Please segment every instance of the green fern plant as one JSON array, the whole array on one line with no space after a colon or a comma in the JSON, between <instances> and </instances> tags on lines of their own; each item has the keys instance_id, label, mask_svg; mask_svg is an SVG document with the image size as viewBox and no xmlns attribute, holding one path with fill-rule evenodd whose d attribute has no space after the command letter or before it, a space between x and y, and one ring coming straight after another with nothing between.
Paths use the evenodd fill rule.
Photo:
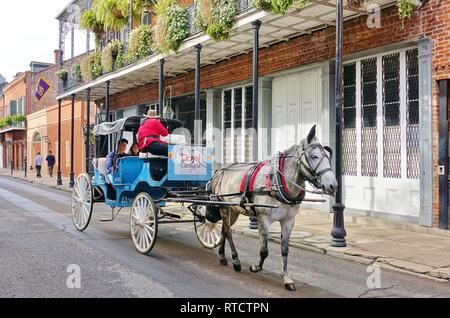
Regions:
<instances>
[{"instance_id":1,"label":"green fern plant","mask_svg":"<svg viewBox=\"0 0 450 318\"><path fill-rule=\"evenodd\" d=\"M92 80L97 78L102 75L102 66L101 59L102 55L101 52L94 52L85 57L82 61L80 66L81 72L83 79L88 80Z\"/></svg>"},{"instance_id":2,"label":"green fern plant","mask_svg":"<svg viewBox=\"0 0 450 318\"><path fill-rule=\"evenodd\" d=\"M77 63L72 66L71 71L72 78L77 82L81 82L82 78L81 72L81 68L80 64Z\"/></svg>"},{"instance_id":3,"label":"green fern plant","mask_svg":"<svg viewBox=\"0 0 450 318\"><path fill-rule=\"evenodd\" d=\"M404 21L411 18L415 8L415 6L412 1L413 0L397 0L396 5L398 9L398 15L400 19L402 22L402 26L403 28Z\"/></svg>"},{"instance_id":4,"label":"green fern plant","mask_svg":"<svg viewBox=\"0 0 450 318\"><path fill-rule=\"evenodd\" d=\"M155 7L157 19L153 34L154 46L155 51L163 53L167 53L171 51L177 51L181 43L189 34L189 22L187 10L179 5L175 0L160 0Z\"/></svg>"},{"instance_id":5,"label":"green fern plant","mask_svg":"<svg viewBox=\"0 0 450 318\"><path fill-rule=\"evenodd\" d=\"M105 30L102 22L97 16L96 12L91 9L89 9L84 11L80 18L80 25L82 29L89 31L91 31L97 34L103 34Z\"/></svg>"},{"instance_id":6,"label":"green fern plant","mask_svg":"<svg viewBox=\"0 0 450 318\"><path fill-rule=\"evenodd\" d=\"M124 55L124 60L128 63L132 63L136 61L144 58L150 55L153 44L151 29L149 25L141 25L140 27L132 31L130 35L128 46L128 50L125 56Z\"/></svg>"},{"instance_id":7,"label":"green fern plant","mask_svg":"<svg viewBox=\"0 0 450 318\"><path fill-rule=\"evenodd\" d=\"M217 41L229 38L237 11L235 0L197 0L196 5L195 19L194 22L196 28L204 32Z\"/></svg>"}]
</instances>

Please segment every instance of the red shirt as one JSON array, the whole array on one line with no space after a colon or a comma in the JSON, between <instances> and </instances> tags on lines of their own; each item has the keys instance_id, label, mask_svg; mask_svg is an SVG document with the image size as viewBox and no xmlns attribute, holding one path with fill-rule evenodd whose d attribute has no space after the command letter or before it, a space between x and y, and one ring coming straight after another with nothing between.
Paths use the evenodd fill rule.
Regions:
<instances>
[{"instance_id":1,"label":"red shirt","mask_svg":"<svg viewBox=\"0 0 450 318\"><path fill-rule=\"evenodd\" d=\"M137 138L138 136L138 146L140 150L143 150L149 146L154 142L158 142L167 143L160 140L159 135L164 137L169 135L168 130L161 124L159 120L153 119L148 119L144 124L139 127Z\"/></svg>"}]
</instances>

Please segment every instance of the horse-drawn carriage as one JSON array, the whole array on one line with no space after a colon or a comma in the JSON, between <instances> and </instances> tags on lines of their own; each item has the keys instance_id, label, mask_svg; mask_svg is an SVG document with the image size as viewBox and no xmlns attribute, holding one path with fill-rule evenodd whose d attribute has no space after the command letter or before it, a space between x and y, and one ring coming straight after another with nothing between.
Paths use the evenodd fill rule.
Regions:
<instances>
[{"instance_id":1,"label":"horse-drawn carriage","mask_svg":"<svg viewBox=\"0 0 450 318\"><path fill-rule=\"evenodd\" d=\"M216 215L208 214L206 207L217 208L218 205L227 205L227 203L212 201L206 188L212 176L212 165L213 161L211 149L203 146L188 146L183 134L176 134L176 130L182 127L181 122L171 119L161 119L162 123L168 128L169 134L168 141L176 140L176 144L170 144L168 157L156 156L149 154L142 153L138 156L128 156L121 158L115 158L116 171L110 175L106 173L105 163L108 152L112 150L117 151L117 141L127 139L131 145L135 140L143 117L135 116L108 123L103 123L95 126L94 132L97 156L93 161L94 172L92 176L86 173L79 175L75 182L72 199L72 212L74 225L80 231L84 231L89 225L95 203L104 203L112 208L112 215L110 219L100 221L113 221L123 208L131 208L130 223L131 236L136 248L140 253L149 254L155 244L159 224L182 222L193 222L196 235L203 246L211 249L216 247L220 244L222 229L222 222L216 211ZM187 203L194 219L187 221L178 221L170 214L165 212L168 203Z\"/></svg>"},{"instance_id":2,"label":"horse-drawn carriage","mask_svg":"<svg viewBox=\"0 0 450 318\"><path fill-rule=\"evenodd\" d=\"M241 265L233 242L231 228L240 214L259 216L260 258L259 265L252 265L250 271L259 273L268 254L267 247L270 224L280 221L282 236L283 276L285 288L295 290L294 284L287 274L287 255L289 239L300 203L305 200L305 182L309 182L323 194L333 195L337 188L337 183L331 167L331 149L322 146L317 139L315 126L302 142L276 155L271 159L263 162L226 165L213 174L213 161L211 148L200 146L188 146L183 135L175 134L182 125L180 121L160 118L170 133L168 157L154 156L146 153L133 157L114 158L115 171L111 174L107 174L105 167L106 156L112 149L117 150L119 140L127 139L130 144L136 141L137 132L144 117L128 117L115 122L98 124L94 130L97 156L93 161L94 172L92 176L86 173L80 174L75 183L72 198L72 210L74 226L81 232L88 227L92 214L94 203L104 203L112 208L112 217L106 221L113 221L123 208L130 208L130 233L136 249L143 254L149 254L154 246L157 236L159 224L183 222L192 222L198 239L203 246L210 249L219 247L220 263L224 265L228 264L225 254L225 239L230 243L235 271L241 271ZM193 220L175 220L167 211L168 205L186 203L193 216ZM170 139L178 141L171 143Z\"/></svg>"}]
</instances>

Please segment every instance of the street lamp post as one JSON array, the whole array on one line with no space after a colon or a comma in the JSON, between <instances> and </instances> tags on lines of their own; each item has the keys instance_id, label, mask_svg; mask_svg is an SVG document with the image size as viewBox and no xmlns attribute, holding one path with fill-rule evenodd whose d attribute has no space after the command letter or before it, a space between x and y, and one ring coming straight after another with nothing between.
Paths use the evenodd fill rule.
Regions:
<instances>
[{"instance_id":1,"label":"street lamp post","mask_svg":"<svg viewBox=\"0 0 450 318\"><path fill-rule=\"evenodd\" d=\"M341 150L342 124L343 92L343 75L342 52L343 22L343 0L336 0L336 7L336 58L335 82L336 120L336 166L335 170L338 187L335 198L335 204L333 205L334 219L333 217L332 241L331 245L335 247L346 247L346 231L344 225L344 213L345 207L342 202L342 179L341 158L342 148Z\"/></svg>"},{"instance_id":2,"label":"street lamp post","mask_svg":"<svg viewBox=\"0 0 450 318\"><path fill-rule=\"evenodd\" d=\"M253 106L252 113L253 111L253 121L252 123L253 131L252 135L253 139L253 161L258 161L258 119L259 103L258 105L259 97L259 31L262 23L258 19L252 23L253 33L253 80L252 78L253 86L253 98L252 102ZM249 228L254 230L258 229L258 216L250 216Z\"/></svg>"}]
</instances>

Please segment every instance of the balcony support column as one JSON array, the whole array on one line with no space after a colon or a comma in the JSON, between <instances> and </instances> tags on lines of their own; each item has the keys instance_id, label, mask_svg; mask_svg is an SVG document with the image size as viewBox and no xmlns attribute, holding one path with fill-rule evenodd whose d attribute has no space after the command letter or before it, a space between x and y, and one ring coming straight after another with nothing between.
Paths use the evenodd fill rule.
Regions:
<instances>
[{"instance_id":1,"label":"balcony support column","mask_svg":"<svg viewBox=\"0 0 450 318\"><path fill-rule=\"evenodd\" d=\"M90 139L91 135L90 116L91 110L90 106L91 96L91 88L87 89L86 110L86 131L85 150L86 158L85 165L85 169L88 174L90 173L90 151L91 141Z\"/></svg>"},{"instance_id":2,"label":"balcony support column","mask_svg":"<svg viewBox=\"0 0 450 318\"><path fill-rule=\"evenodd\" d=\"M164 78L164 68L165 60L163 59L161 59L159 63L159 115L163 116L164 108L164 91L165 87Z\"/></svg>"},{"instance_id":3,"label":"balcony support column","mask_svg":"<svg viewBox=\"0 0 450 318\"><path fill-rule=\"evenodd\" d=\"M196 145L202 145L202 139L203 141L202 134L203 130L201 116L201 108L200 110L201 104L200 88L201 82L201 54L202 46L203 45L199 44L195 46L196 59L195 70L195 114L194 133L195 137L194 139Z\"/></svg>"},{"instance_id":4,"label":"balcony support column","mask_svg":"<svg viewBox=\"0 0 450 318\"><path fill-rule=\"evenodd\" d=\"M262 24L260 20L257 20L252 23L253 33L253 77L252 81L253 85L252 107L253 117L252 127L253 129L252 133L253 141L252 139L253 147L253 160L254 162L258 161L258 125L259 103L258 105L259 97L259 33L261 25ZM250 216L249 228L254 230L258 229L258 216Z\"/></svg>"},{"instance_id":5,"label":"balcony support column","mask_svg":"<svg viewBox=\"0 0 450 318\"><path fill-rule=\"evenodd\" d=\"M70 188L73 188L75 183L74 178L74 127L74 121L75 113L74 115L75 105L75 99L76 95L72 93L71 98L71 152L70 171Z\"/></svg>"},{"instance_id":6,"label":"balcony support column","mask_svg":"<svg viewBox=\"0 0 450 318\"><path fill-rule=\"evenodd\" d=\"M62 101L60 98L58 101L58 155L57 153L58 158L58 162L57 181L57 186L62 186L62 182L61 165L61 107Z\"/></svg>"},{"instance_id":7,"label":"balcony support column","mask_svg":"<svg viewBox=\"0 0 450 318\"><path fill-rule=\"evenodd\" d=\"M105 107L106 115L105 122L110 122L110 107L109 103L110 99L110 81L107 81L105 85Z\"/></svg>"}]
</instances>

